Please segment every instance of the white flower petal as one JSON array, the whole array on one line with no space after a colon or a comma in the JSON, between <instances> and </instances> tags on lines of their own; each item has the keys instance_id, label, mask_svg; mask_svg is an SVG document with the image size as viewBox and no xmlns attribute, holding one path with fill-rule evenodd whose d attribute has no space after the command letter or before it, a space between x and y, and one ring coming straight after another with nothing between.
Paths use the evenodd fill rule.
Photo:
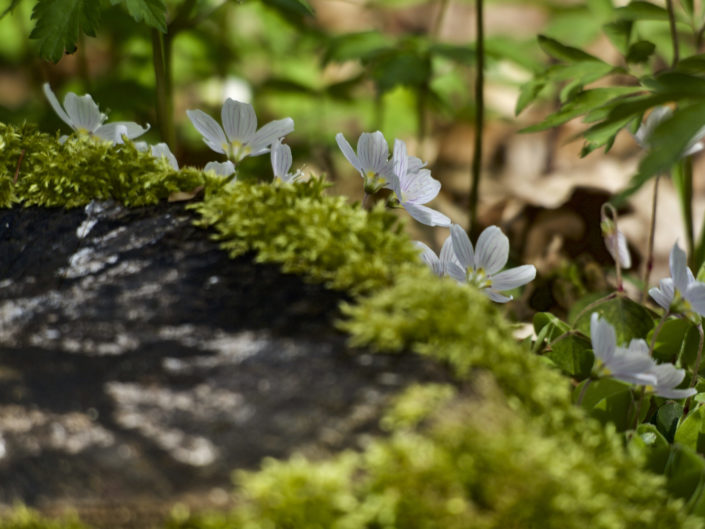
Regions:
<instances>
[{"instance_id":1,"label":"white flower petal","mask_svg":"<svg viewBox=\"0 0 705 529\"><path fill-rule=\"evenodd\" d=\"M402 203L402 205L413 218L425 225L432 226L448 227L451 223L451 219L445 215L426 206L409 203Z\"/></svg>"},{"instance_id":2,"label":"white flower petal","mask_svg":"<svg viewBox=\"0 0 705 529\"><path fill-rule=\"evenodd\" d=\"M459 282L463 283L467 282L467 275L466 270L461 267L460 265L453 261L443 261L444 269L446 274Z\"/></svg>"},{"instance_id":3,"label":"white flower petal","mask_svg":"<svg viewBox=\"0 0 705 529\"><path fill-rule=\"evenodd\" d=\"M504 295L491 289L483 289L483 293L493 301L499 303L505 303L511 301L514 297Z\"/></svg>"},{"instance_id":4,"label":"white flower petal","mask_svg":"<svg viewBox=\"0 0 705 529\"><path fill-rule=\"evenodd\" d=\"M451 224L450 230L453 248L457 260L462 267L467 269L469 268L474 269L475 265L474 248L465 230L457 224Z\"/></svg>"},{"instance_id":5,"label":"white flower petal","mask_svg":"<svg viewBox=\"0 0 705 529\"><path fill-rule=\"evenodd\" d=\"M345 157L351 165L360 172L363 173L364 172L357 156L349 143L345 138L343 134L339 132L336 135L336 141L340 149Z\"/></svg>"},{"instance_id":6,"label":"white flower petal","mask_svg":"<svg viewBox=\"0 0 705 529\"><path fill-rule=\"evenodd\" d=\"M695 281L689 285L683 296L690 304L694 311L701 316L705 316L705 284Z\"/></svg>"},{"instance_id":7,"label":"white flower petal","mask_svg":"<svg viewBox=\"0 0 705 529\"><path fill-rule=\"evenodd\" d=\"M395 138L393 154L393 175L390 183L400 202L404 202L405 200L403 193L405 186L408 167L408 161L406 145L402 140L396 139Z\"/></svg>"},{"instance_id":8,"label":"white flower petal","mask_svg":"<svg viewBox=\"0 0 705 529\"><path fill-rule=\"evenodd\" d=\"M101 113L97 105L89 94L78 96L70 91L65 97L64 102L64 107L75 129L84 130L89 132L93 132L105 121L106 116Z\"/></svg>"},{"instance_id":9,"label":"white flower petal","mask_svg":"<svg viewBox=\"0 0 705 529\"><path fill-rule=\"evenodd\" d=\"M665 278L660 281L660 288L654 287L649 290L649 294L656 303L664 309L668 310L673 302L675 294L674 286L672 278Z\"/></svg>"},{"instance_id":10,"label":"white flower petal","mask_svg":"<svg viewBox=\"0 0 705 529\"><path fill-rule=\"evenodd\" d=\"M248 103L241 102L228 98L223 105L221 112L221 117L223 128L228 139L231 143L237 141L244 144L250 140L257 130L257 118L253 106Z\"/></svg>"},{"instance_id":11,"label":"white flower petal","mask_svg":"<svg viewBox=\"0 0 705 529\"><path fill-rule=\"evenodd\" d=\"M626 238L622 232L618 230L615 234L605 237L605 243L608 250L613 259L618 262L621 268L628 269L631 267L631 259Z\"/></svg>"},{"instance_id":12,"label":"white flower petal","mask_svg":"<svg viewBox=\"0 0 705 529\"><path fill-rule=\"evenodd\" d=\"M421 260L425 263L431 268L435 275L440 277L443 275L444 269L443 265L433 250L424 243L420 241L414 241L415 246L421 251L420 256Z\"/></svg>"},{"instance_id":13,"label":"white flower petal","mask_svg":"<svg viewBox=\"0 0 705 529\"><path fill-rule=\"evenodd\" d=\"M373 133L362 133L358 141L357 148L357 155L362 168L363 172L370 171L382 174L386 167L389 157L389 148L386 140L380 130Z\"/></svg>"},{"instance_id":14,"label":"white flower petal","mask_svg":"<svg viewBox=\"0 0 705 529\"><path fill-rule=\"evenodd\" d=\"M614 327L604 320L599 317L597 312L591 314L591 330L590 335L594 354L606 364L611 360L615 353L616 349L616 333Z\"/></svg>"},{"instance_id":15,"label":"white flower petal","mask_svg":"<svg viewBox=\"0 0 705 529\"><path fill-rule=\"evenodd\" d=\"M255 133L250 142L251 152L250 156L256 156L268 152L270 145L275 141L282 138L294 130L294 122L292 118L284 118L284 119L272 121L266 124Z\"/></svg>"},{"instance_id":16,"label":"white flower petal","mask_svg":"<svg viewBox=\"0 0 705 529\"><path fill-rule=\"evenodd\" d=\"M684 251L678 247L677 243L675 243L670 254L669 263L671 274L675 286L682 294L686 291L689 283L687 271L687 259Z\"/></svg>"},{"instance_id":17,"label":"white flower petal","mask_svg":"<svg viewBox=\"0 0 705 529\"><path fill-rule=\"evenodd\" d=\"M640 126L635 135L636 140L642 148L646 148L650 147L650 139L653 132L658 125L672 115L672 110L670 107L662 106L656 106L650 113Z\"/></svg>"},{"instance_id":18,"label":"white flower petal","mask_svg":"<svg viewBox=\"0 0 705 529\"><path fill-rule=\"evenodd\" d=\"M476 245L475 260L476 269L482 268L488 275L492 275L500 271L507 263L509 251L509 240L501 231L497 226L490 226L481 233Z\"/></svg>"},{"instance_id":19,"label":"white flower petal","mask_svg":"<svg viewBox=\"0 0 705 529\"><path fill-rule=\"evenodd\" d=\"M116 142L114 143L122 143L122 137L125 136L130 140L138 137L147 132L150 128L149 123L145 128L134 122L119 121L105 124L98 127L94 132L95 135L103 139Z\"/></svg>"},{"instance_id":20,"label":"white flower petal","mask_svg":"<svg viewBox=\"0 0 705 529\"><path fill-rule=\"evenodd\" d=\"M205 143L214 151L223 154L227 154L226 148L229 143L221 126L210 116L200 110L186 110L187 115L194 126L203 137Z\"/></svg>"},{"instance_id":21,"label":"white flower petal","mask_svg":"<svg viewBox=\"0 0 705 529\"><path fill-rule=\"evenodd\" d=\"M165 158L170 165L174 170L179 170L178 162L166 143L158 143L158 144L151 146L151 154L156 158Z\"/></svg>"},{"instance_id":22,"label":"white flower petal","mask_svg":"<svg viewBox=\"0 0 705 529\"><path fill-rule=\"evenodd\" d=\"M217 175L225 178L231 176L235 171L235 167L233 163L229 160L225 162L208 162L204 168L204 172L213 172Z\"/></svg>"},{"instance_id":23,"label":"white flower petal","mask_svg":"<svg viewBox=\"0 0 705 529\"><path fill-rule=\"evenodd\" d=\"M273 171L275 177L282 179L285 179L291 167L293 160L290 147L288 145L282 144L280 140L276 140L272 145L271 150L271 163Z\"/></svg>"},{"instance_id":24,"label":"white flower petal","mask_svg":"<svg viewBox=\"0 0 705 529\"><path fill-rule=\"evenodd\" d=\"M42 87L46 97L53 109L62 121L63 121L72 128L74 128L74 125L71 119L60 104L58 100L51 89L49 83L44 83Z\"/></svg>"},{"instance_id":25,"label":"white flower petal","mask_svg":"<svg viewBox=\"0 0 705 529\"><path fill-rule=\"evenodd\" d=\"M442 246L439 256L440 260L444 262L454 262L460 266L460 263L457 258L454 251L452 237L448 236Z\"/></svg>"},{"instance_id":26,"label":"white flower petal","mask_svg":"<svg viewBox=\"0 0 705 529\"><path fill-rule=\"evenodd\" d=\"M491 277L491 288L500 291L510 290L526 284L534 279L536 275L536 268L532 265L523 265L503 271Z\"/></svg>"},{"instance_id":27,"label":"white flower petal","mask_svg":"<svg viewBox=\"0 0 705 529\"><path fill-rule=\"evenodd\" d=\"M438 194L441 188L441 183L437 180L433 178L428 170L423 170L416 173L407 172L405 181L402 185L402 189L405 201L417 204L425 204L435 198Z\"/></svg>"}]
</instances>

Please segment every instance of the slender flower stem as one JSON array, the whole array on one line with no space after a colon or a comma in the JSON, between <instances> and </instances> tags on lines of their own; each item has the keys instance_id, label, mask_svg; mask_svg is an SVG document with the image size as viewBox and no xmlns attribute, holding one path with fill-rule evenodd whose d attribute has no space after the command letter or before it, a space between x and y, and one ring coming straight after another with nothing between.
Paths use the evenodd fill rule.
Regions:
<instances>
[{"instance_id":1,"label":"slender flower stem","mask_svg":"<svg viewBox=\"0 0 705 529\"><path fill-rule=\"evenodd\" d=\"M151 32L157 103L156 107L158 124L162 140L166 142L173 151L175 148L175 135L173 119L173 114L171 111L169 71L170 62L167 57L167 49L164 36L158 29L152 29Z\"/></svg>"},{"instance_id":2,"label":"slender flower stem","mask_svg":"<svg viewBox=\"0 0 705 529\"><path fill-rule=\"evenodd\" d=\"M641 409L643 402L645 399L645 392L646 388L642 385L639 395L635 408L635 412L634 419L631 421L632 425L632 430L636 430L637 426L638 426Z\"/></svg>"},{"instance_id":3,"label":"slender flower stem","mask_svg":"<svg viewBox=\"0 0 705 529\"><path fill-rule=\"evenodd\" d=\"M620 295L618 292L613 292L589 304L584 308L580 311L573 321L574 323L578 321L587 313L596 307Z\"/></svg>"},{"instance_id":4,"label":"slender flower stem","mask_svg":"<svg viewBox=\"0 0 705 529\"><path fill-rule=\"evenodd\" d=\"M575 403L577 407L580 407L586 394L587 390L593 379L592 378L588 378L585 383L581 389L579 396Z\"/></svg>"},{"instance_id":5,"label":"slender flower stem","mask_svg":"<svg viewBox=\"0 0 705 529\"><path fill-rule=\"evenodd\" d=\"M658 191L659 181L661 175L657 174L654 180L651 215L647 252L643 275L643 285L641 302L645 303L648 298L648 295L650 276L653 269L655 232L657 211Z\"/></svg>"},{"instance_id":6,"label":"slender flower stem","mask_svg":"<svg viewBox=\"0 0 705 529\"><path fill-rule=\"evenodd\" d=\"M673 56L672 67L675 68L679 61L679 47L675 16L674 8L673 4L673 0L666 0L669 21L670 33L672 42L673 50Z\"/></svg>"},{"instance_id":7,"label":"slender flower stem","mask_svg":"<svg viewBox=\"0 0 705 529\"><path fill-rule=\"evenodd\" d=\"M371 210L373 202L371 199L371 195L366 192L365 191L363 198L362 205L363 209L367 210L367 211Z\"/></svg>"},{"instance_id":8,"label":"slender flower stem","mask_svg":"<svg viewBox=\"0 0 705 529\"><path fill-rule=\"evenodd\" d=\"M666 320L669 315L669 310L666 310L663 315L656 327L652 336L651 342L649 348L649 356L653 356L653 353L655 346L656 339L666 321Z\"/></svg>"},{"instance_id":9,"label":"slender flower stem","mask_svg":"<svg viewBox=\"0 0 705 529\"><path fill-rule=\"evenodd\" d=\"M475 118L475 137L471 176L471 189L469 199L470 234L474 235L480 229L477 225L477 212L479 200L479 183L481 174L483 141L484 117L484 13L483 5L484 0L476 0L476 63L475 100L476 105Z\"/></svg>"}]
</instances>

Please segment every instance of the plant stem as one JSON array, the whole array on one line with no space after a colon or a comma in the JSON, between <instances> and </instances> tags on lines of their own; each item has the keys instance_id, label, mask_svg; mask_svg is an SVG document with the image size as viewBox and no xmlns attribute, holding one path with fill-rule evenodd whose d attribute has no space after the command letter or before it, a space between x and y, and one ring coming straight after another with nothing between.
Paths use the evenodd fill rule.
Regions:
<instances>
[{"instance_id":1,"label":"plant stem","mask_svg":"<svg viewBox=\"0 0 705 529\"><path fill-rule=\"evenodd\" d=\"M679 61L679 47L674 8L673 4L673 0L666 0L669 21L670 33L672 42L673 50L673 56L672 67L675 68Z\"/></svg>"},{"instance_id":2,"label":"plant stem","mask_svg":"<svg viewBox=\"0 0 705 529\"><path fill-rule=\"evenodd\" d=\"M588 388L592 381L592 378L588 378L583 386L577 399L575 404L579 407L582 405L583 400Z\"/></svg>"},{"instance_id":3,"label":"plant stem","mask_svg":"<svg viewBox=\"0 0 705 529\"><path fill-rule=\"evenodd\" d=\"M479 182L481 177L484 121L484 10L483 6L484 0L476 0L476 67L475 98L476 102L474 151L473 155L471 175L471 187L469 199L469 214L471 239L479 230L477 223L477 212L479 200Z\"/></svg>"},{"instance_id":4,"label":"plant stem","mask_svg":"<svg viewBox=\"0 0 705 529\"><path fill-rule=\"evenodd\" d=\"M581 319L585 314L594 308L606 302L619 296L621 294L618 292L613 292L589 304L583 309L579 312L577 316L573 320L571 326Z\"/></svg>"},{"instance_id":5,"label":"plant stem","mask_svg":"<svg viewBox=\"0 0 705 529\"><path fill-rule=\"evenodd\" d=\"M692 206L693 196L693 188L692 157L688 156L677 163L672 174L672 179L677 192L683 219L684 227L686 235L686 239L688 258L688 265L693 269L695 256L693 214Z\"/></svg>"},{"instance_id":6,"label":"plant stem","mask_svg":"<svg viewBox=\"0 0 705 529\"><path fill-rule=\"evenodd\" d=\"M175 148L175 132L173 119L172 102L172 87L170 67L171 61L167 54L171 49L170 40L168 45L165 45L165 36L157 29L151 29L153 59L154 67L157 102L156 108L159 132L162 140L166 142L173 151Z\"/></svg>"},{"instance_id":7,"label":"plant stem","mask_svg":"<svg viewBox=\"0 0 705 529\"><path fill-rule=\"evenodd\" d=\"M642 385L640 392L637 403L635 407L635 414L634 418L632 422L632 429L635 431L638 425L641 408L643 402L645 397L645 392L646 388Z\"/></svg>"},{"instance_id":8,"label":"plant stem","mask_svg":"<svg viewBox=\"0 0 705 529\"><path fill-rule=\"evenodd\" d=\"M648 297L649 283L650 277L653 267L653 254L655 237L656 217L657 211L658 189L660 174L659 174L654 178L654 183L652 199L652 203L651 218L647 251L646 259L643 276L643 285L641 302L645 303Z\"/></svg>"}]
</instances>

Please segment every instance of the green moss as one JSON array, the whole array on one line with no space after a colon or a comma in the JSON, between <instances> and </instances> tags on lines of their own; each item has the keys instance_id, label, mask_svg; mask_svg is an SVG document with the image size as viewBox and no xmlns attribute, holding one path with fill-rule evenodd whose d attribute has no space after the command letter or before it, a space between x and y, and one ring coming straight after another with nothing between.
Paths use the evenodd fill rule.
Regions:
<instances>
[{"instance_id":1,"label":"green moss","mask_svg":"<svg viewBox=\"0 0 705 529\"><path fill-rule=\"evenodd\" d=\"M330 288L347 290L353 293L369 291L387 286L407 268L422 268L417 251L402 232L402 227L398 220L381 206L369 212L356 205L350 206L344 198L324 195L326 185L320 178L301 183L275 185L237 182L207 194L203 202L193 206L201 215L200 225L214 228L223 248L233 257L254 250L258 261L280 263L284 272L301 274L313 280L325 283Z\"/></svg>"},{"instance_id":2,"label":"green moss","mask_svg":"<svg viewBox=\"0 0 705 529\"><path fill-rule=\"evenodd\" d=\"M191 190L206 183L206 178L201 171L190 169L175 171L162 159L156 159L148 152L139 152L133 144L115 145L86 136L71 137L61 145L57 138L37 131L30 124L18 128L0 123L0 207L10 207L15 204L70 208L83 205L94 199L114 199L129 207L154 204L169 197L172 192Z\"/></svg>"},{"instance_id":3,"label":"green moss","mask_svg":"<svg viewBox=\"0 0 705 529\"><path fill-rule=\"evenodd\" d=\"M0 529L86 529L86 527L75 515L65 516L61 518L50 518L44 517L35 511L23 506L17 506L11 510L8 514L0 516Z\"/></svg>"}]
</instances>

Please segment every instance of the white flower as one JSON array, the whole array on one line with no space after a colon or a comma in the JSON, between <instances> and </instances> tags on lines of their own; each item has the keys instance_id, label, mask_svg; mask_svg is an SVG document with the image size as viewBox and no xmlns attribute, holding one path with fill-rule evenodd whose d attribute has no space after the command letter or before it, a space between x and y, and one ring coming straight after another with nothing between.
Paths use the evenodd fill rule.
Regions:
<instances>
[{"instance_id":1,"label":"white flower","mask_svg":"<svg viewBox=\"0 0 705 529\"><path fill-rule=\"evenodd\" d=\"M657 376L653 371L657 367L649 354L649 350L645 341L640 339L633 339L627 348L623 347L617 347L615 330L613 326L599 317L598 313L591 313L591 336L592 346L596 359L600 361L601 368L606 374L624 382L655 387L658 382Z\"/></svg>"},{"instance_id":2,"label":"white flower","mask_svg":"<svg viewBox=\"0 0 705 529\"><path fill-rule=\"evenodd\" d=\"M502 303L510 301L513 297L502 295L500 291L509 290L523 285L533 280L536 274L536 268L532 265L523 265L500 272L507 262L509 251L509 243L508 239L497 226L490 226L483 231L477 241L477 246L475 250L465 230L455 223L450 225L453 254L445 264L446 273L460 282L469 282L482 290L493 301Z\"/></svg>"},{"instance_id":3,"label":"white flower","mask_svg":"<svg viewBox=\"0 0 705 529\"><path fill-rule=\"evenodd\" d=\"M286 144L282 144L280 140L276 140L271 147L271 163L275 180L279 179L284 182L293 182L300 178L302 174L300 170L293 174L289 172L292 164L292 156L290 147Z\"/></svg>"},{"instance_id":4,"label":"white flower","mask_svg":"<svg viewBox=\"0 0 705 529\"><path fill-rule=\"evenodd\" d=\"M681 399L689 397L697 393L696 388L680 389L675 389L683 380L686 372L682 369L677 369L673 364L667 363L654 366L650 371L656 378L656 383L651 385L649 388L655 394L662 397L673 399Z\"/></svg>"},{"instance_id":5,"label":"white flower","mask_svg":"<svg viewBox=\"0 0 705 529\"><path fill-rule=\"evenodd\" d=\"M164 158L174 170L179 170L178 162L176 158L170 150L166 143L159 143L151 146L151 154L156 158Z\"/></svg>"},{"instance_id":6,"label":"white flower","mask_svg":"<svg viewBox=\"0 0 705 529\"><path fill-rule=\"evenodd\" d=\"M221 177L226 178L232 175L235 171L235 167L233 163L229 160L224 162L208 162L204 168L204 172L212 172ZM236 178L233 178L234 181Z\"/></svg>"},{"instance_id":7,"label":"white flower","mask_svg":"<svg viewBox=\"0 0 705 529\"><path fill-rule=\"evenodd\" d=\"M656 106L650 113L638 129L634 136L635 139L640 146L645 149L650 149L658 146L651 145L651 137L654 131L660 124L668 119L672 116L673 112L670 107L660 106ZM689 142L681 156L684 157L697 153L705 148L701 140L705 137L705 127L702 127Z\"/></svg>"},{"instance_id":8,"label":"white flower","mask_svg":"<svg viewBox=\"0 0 705 529\"><path fill-rule=\"evenodd\" d=\"M393 168L390 178L390 184L400 203L413 218L426 225L449 227L452 221L445 215L424 205L435 198L439 193L441 186L440 182L432 177L429 170L420 167L414 172L409 171L409 165L410 159L407 154L405 142L397 139L394 146L393 163Z\"/></svg>"},{"instance_id":9,"label":"white flower","mask_svg":"<svg viewBox=\"0 0 705 529\"><path fill-rule=\"evenodd\" d=\"M392 174L392 163L389 159L389 148L386 140L380 130L373 133L362 132L358 140L357 155L342 133L336 134L336 142L346 158L360 173L364 180L364 186L366 194L374 194L382 188L389 186L389 180Z\"/></svg>"},{"instance_id":10,"label":"white flower","mask_svg":"<svg viewBox=\"0 0 705 529\"><path fill-rule=\"evenodd\" d=\"M616 228L614 222L603 217L601 224L601 229L606 247L608 251L616 263L623 269L629 269L631 266L631 259L626 238L622 231Z\"/></svg>"},{"instance_id":11,"label":"white flower","mask_svg":"<svg viewBox=\"0 0 705 529\"><path fill-rule=\"evenodd\" d=\"M53 109L62 121L77 132L92 135L114 143L123 143L123 135L131 140L143 134L149 130L149 125L145 128L133 122L116 122L103 124L107 116L101 112L89 93L78 97L73 91L66 94L63 107L55 96L48 83L44 83L43 88L44 93ZM63 136L59 139L63 143L67 137Z\"/></svg>"},{"instance_id":12,"label":"white flower","mask_svg":"<svg viewBox=\"0 0 705 529\"><path fill-rule=\"evenodd\" d=\"M701 316L705 316L705 284L695 279L692 272L687 265L686 253L675 243L670 253L669 262L671 277L660 280L659 287L654 287L649 290L649 295L664 309L669 310L673 304L679 300L676 293L685 301L685 310L692 310Z\"/></svg>"},{"instance_id":13,"label":"white flower","mask_svg":"<svg viewBox=\"0 0 705 529\"><path fill-rule=\"evenodd\" d=\"M421 252L420 257L423 262L427 264L438 277L444 276L446 271L446 264L454 258L453 253L451 237L448 237L443 245L439 256L436 255L435 252L424 243L419 241L414 241L414 243Z\"/></svg>"},{"instance_id":14,"label":"white flower","mask_svg":"<svg viewBox=\"0 0 705 529\"><path fill-rule=\"evenodd\" d=\"M294 122L290 117L270 122L257 130L257 119L252 105L228 98L223 105L221 112L222 127L211 117L200 110L187 110L187 115L196 129L202 134L204 142L214 151L223 154L236 163L248 156L257 156L268 152L271 144L294 130Z\"/></svg>"}]
</instances>

